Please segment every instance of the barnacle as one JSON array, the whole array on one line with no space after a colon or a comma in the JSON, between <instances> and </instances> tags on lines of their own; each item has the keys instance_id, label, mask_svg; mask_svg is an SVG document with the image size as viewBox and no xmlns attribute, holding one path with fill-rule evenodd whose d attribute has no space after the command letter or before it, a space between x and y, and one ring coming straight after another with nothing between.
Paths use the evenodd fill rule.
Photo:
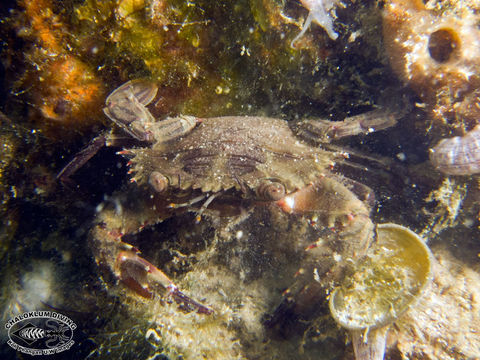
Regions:
<instances>
[{"instance_id":1,"label":"barnacle","mask_svg":"<svg viewBox=\"0 0 480 360\"><path fill-rule=\"evenodd\" d=\"M402 79L414 89L425 104L432 123L430 127L433 144L445 136L458 135L463 136L453 140L446 140L432 149L432 161L442 171L449 174L472 174L480 171L480 160L475 152L471 155L469 149L476 146L475 133L468 137L464 136L476 126L480 115L480 93L478 89L480 85L480 30L478 26L480 19L479 13L480 7L478 1L464 1L450 0L441 2L433 1L424 2L417 0L389 0L384 9L384 35L385 45L389 55L392 67Z\"/></svg>"},{"instance_id":2,"label":"barnacle","mask_svg":"<svg viewBox=\"0 0 480 360\"><path fill-rule=\"evenodd\" d=\"M473 1L469 7L468 2L446 1L432 9L429 1L425 6L422 1L414 0L390 0L387 4L384 11L384 33L385 45L389 55L391 64L394 71L415 90L430 109L432 118L439 123L451 122L464 117L456 111L464 101L474 101L468 95L476 90L480 82L479 72L480 68L480 31L478 27L479 16L473 7ZM465 121L472 125L478 117L478 111L475 118L471 113Z\"/></svg>"},{"instance_id":3,"label":"barnacle","mask_svg":"<svg viewBox=\"0 0 480 360\"><path fill-rule=\"evenodd\" d=\"M475 128L462 137L458 136L442 140L431 150L430 159L433 164L447 174L458 175L462 175L475 174L480 172L480 125L477 125Z\"/></svg>"}]
</instances>

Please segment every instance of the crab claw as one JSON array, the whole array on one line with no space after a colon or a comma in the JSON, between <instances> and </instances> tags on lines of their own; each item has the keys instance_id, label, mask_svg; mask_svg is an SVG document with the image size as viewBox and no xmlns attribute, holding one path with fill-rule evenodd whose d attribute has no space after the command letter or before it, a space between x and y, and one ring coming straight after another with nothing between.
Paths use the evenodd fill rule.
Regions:
<instances>
[{"instance_id":1,"label":"crab claw","mask_svg":"<svg viewBox=\"0 0 480 360\"><path fill-rule=\"evenodd\" d=\"M121 251L117 257L116 266L116 272L122 282L140 295L147 298L153 298L154 294L154 289L159 287L165 290L170 297L184 310L188 312L195 310L199 313L204 314L212 314L213 310L197 302L181 292L173 282L160 270L152 264L135 253L131 251Z\"/></svg>"},{"instance_id":2,"label":"crab claw","mask_svg":"<svg viewBox=\"0 0 480 360\"><path fill-rule=\"evenodd\" d=\"M311 215L313 223L317 223L320 221L319 225L328 227L336 230L357 229L357 225L361 227L364 223L369 222L369 207L366 203L361 201L347 186L341 184L333 178L326 176L322 176L305 187L289 194L275 203L285 212L290 214Z\"/></svg>"}]
</instances>

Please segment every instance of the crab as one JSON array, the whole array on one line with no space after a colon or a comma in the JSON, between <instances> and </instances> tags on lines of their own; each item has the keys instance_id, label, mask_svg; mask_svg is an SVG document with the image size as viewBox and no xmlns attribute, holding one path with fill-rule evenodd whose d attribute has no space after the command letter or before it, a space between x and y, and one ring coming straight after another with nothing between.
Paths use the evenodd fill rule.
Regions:
<instances>
[{"instance_id":1,"label":"crab","mask_svg":"<svg viewBox=\"0 0 480 360\"><path fill-rule=\"evenodd\" d=\"M147 80L131 80L109 94L103 113L131 137L136 146L118 152L128 158L132 183L137 183L126 193L122 193L122 205L114 208L104 207L97 215L97 224L91 232L91 241L97 263L108 273L113 273L133 296L140 296L147 299L159 299L161 303L175 303L185 312L195 312L204 316L212 315L218 309L188 296L158 267L143 257L140 249L129 243L129 237L170 218L194 212L194 223L205 223L202 218L210 218L215 231L219 234L230 233L249 217L263 222L268 212L269 221L281 227L291 219L301 231L297 234L253 225L251 221L245 229L251 232L261 231L258 236L273 238L287 238L285 247L293 246L302 259L294 277L294 284L283 291L284 299L297 301L304 305L313 298L325 297L325 291L348 270L349 266L364 255L374 239L374 225L370 218L373 194L367 186L335 174L332 170L335 163L345 158L345 153L312 145L312 140L326 142L339 137L369 132L391 126L395 121L395 115L382 110L377 110L339 122L306 120L296 125L296 135L285 120L255 116L230 116L211 118L180 116L157 121L147 107L156 96L157 87ZM118 145L118 136L99 137L58 175L66 178L90 157L103 144ZM240 240L242 231L238 230L235 236Z\"/></svg>"}]
</instances>

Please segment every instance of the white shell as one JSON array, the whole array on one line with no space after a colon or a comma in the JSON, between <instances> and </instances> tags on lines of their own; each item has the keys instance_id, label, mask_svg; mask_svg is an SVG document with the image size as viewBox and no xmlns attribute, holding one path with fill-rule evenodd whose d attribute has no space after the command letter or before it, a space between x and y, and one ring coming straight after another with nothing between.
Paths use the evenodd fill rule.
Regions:
<instances>
[{"instance_id":1,"label":"white shell","mask_svg":"<svg viewBox=\"0 0 480 360\"><path fill-rule=\"evenodd\" d=\"M434 166L444 173L451 175L468 175L475 174L480 172L480 125L477 125L474 129L462 137L455 137L441 140L431 151L430 156L430 160Z\"/></svg>"}]
</instances>

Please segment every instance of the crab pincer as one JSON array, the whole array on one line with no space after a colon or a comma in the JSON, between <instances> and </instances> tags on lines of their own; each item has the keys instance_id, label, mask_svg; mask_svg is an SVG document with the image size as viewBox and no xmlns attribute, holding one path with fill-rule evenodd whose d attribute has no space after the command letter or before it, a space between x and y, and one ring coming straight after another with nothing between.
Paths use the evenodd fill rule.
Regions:
<instances>
[{"instance_id":1,"label":"crab pincer","mask_svg":"<svg viewBox=\"0 0 480 360\"><path fill-rule=\"evenodd\" d=\"M194 310L201 314L212 314L213 310L203 305L192 299L180 291L176 285L160 270L155 266L132 251L121 251L118 256L116 262L116 271L117 275L122 282L140 295L146 298L153 298L156 289L161 288L184 310L189 312Z\"/></svg>"}]
</instances>

